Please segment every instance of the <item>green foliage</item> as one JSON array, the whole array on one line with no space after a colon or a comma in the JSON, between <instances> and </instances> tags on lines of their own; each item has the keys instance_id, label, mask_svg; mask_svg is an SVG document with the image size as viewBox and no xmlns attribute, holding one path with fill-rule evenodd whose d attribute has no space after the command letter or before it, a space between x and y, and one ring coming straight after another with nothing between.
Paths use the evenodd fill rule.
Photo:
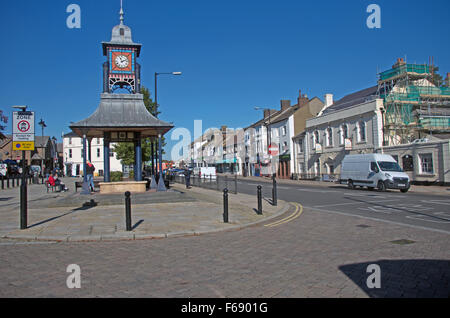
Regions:
<instances>
[{"instance_id":1,"label":"green foliage","mask_svg":"<svg viewBox=\"0 0 450 318\"><path fill-rule=\"evenodd\" d=\"M6 129L6 126L3 125L4 122L6 124L8 121L8 117L3 115L3 110L0 110L0 132Z\"/></svg>"},{"instance_id":2,"label":"green foliage","mask_svg":"<svg viewBox=\"0 0 450 318\"><path fill-rule=\"evenodd\" d=\"M133 165L135 161L134 143L121 142L114 145L113 151L117 154L117 158L120 160L123 165ZM144 96L144 103L147 109L153 116L157 117L160 113L156 104L152 100L150 92L146 87L142 86L141 88L141 92ZM151 142L149 138L141 140L142 154L142 160L143 162L151 160ZM166 138L162 137L162 149L166 144L165 139ZM157 147L155 150L155 155L156 153ZM163 148L163 154L165 153Z\"/></svg>"},{"instance_id":3,"label":"green foliage","mask_svg":"<svg viewBox=\"0 0 450 318\"><path fill-rule=\"evenodd\" d=\"M110 173L111 180L112 182L116 182L124 180L123 179L123 173L119 171L114 171Z\"/></svg>"}]
</instances>

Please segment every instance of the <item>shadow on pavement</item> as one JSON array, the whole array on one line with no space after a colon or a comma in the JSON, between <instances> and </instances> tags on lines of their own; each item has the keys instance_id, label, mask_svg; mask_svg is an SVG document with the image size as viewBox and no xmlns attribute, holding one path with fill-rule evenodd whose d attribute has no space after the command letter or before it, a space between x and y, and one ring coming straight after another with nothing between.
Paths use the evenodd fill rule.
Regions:
<instances>
[{"instance_id":1,"label":"shadow on pavement","mask_svg":"<svg viewBox=\"0 0 450 318\"><path fill-rule=\"evenodd\" d=\"M88 202L83 203L82 207L78 208L76 208L66 213L47 219L34 224L29 226L28 228L32 228L46 223L50 222L65 216L81 211L87 210L96 206L97 206L97 203L92 199Z\"/></svg>"},{"instance_id":2,"label":"shadow on pavement","mask_svg":"<svg viewBox=\"0 0 450 318\"><path fill-rule=\"evenodd\" d=\"M339 269L366 293L369 297L378 298L448 298L450 295L450 261L446 260L416 259L411 259L407 260L380 260L371 262L350 264L339 266ZM373 269L367 270L370 264L378 264L380 271L380 288L368 288L368 281L373 281L373 277L374 273Z\"/></svg>"}]
</instances>

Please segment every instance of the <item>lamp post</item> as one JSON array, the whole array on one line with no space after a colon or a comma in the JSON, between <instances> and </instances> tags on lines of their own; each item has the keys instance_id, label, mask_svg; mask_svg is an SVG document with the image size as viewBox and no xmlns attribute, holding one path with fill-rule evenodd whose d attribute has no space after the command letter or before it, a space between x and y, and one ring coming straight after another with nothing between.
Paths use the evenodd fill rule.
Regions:
<instances>
[{"instance_id":1,"label":"lamp post","mask_svg":"<svg viewBox=\"0 0 450 318\"><path fill-rule=\"evenodd\" d=\"M43 120L42 117L39 123L38 123L41 127L42 131L41 138L41 148L43 148L43 140L44 132L44 128L47 127L47 126ZM45 155L44 154L44 158L41 159L41 172L42 176L44 175L43 170L43 166ZM45 153L44 150L43 153Z\"/></svg>"},{"instance_id":2,"label":"lamp post","mask_svg":"<svg viewBox=\"0 0 450 318\"><path fill-rule=\"evenodd\" d=\"M27 229L27 186L25 174L25 168L26 170L25 161L25 152L26 151L22 150L22 181L20 189L20 229L22 230ZM22 112L26 112L27 108L27 106L13 106L13 108L18 109Z\"/></svg>"},{"instance_id":3,"label":"lamp post","mask_svg":"<svg viewBox=\"0 0 450 318\"><path fill-rule=\"evenodd\" d=\"M159 75L173 75L178 76L182 75L182 72L165 72L161 73L155 72L154 77L155 91L154 89L155 99L155 117L158 117L157 116L156 112L158 107L157 94L157 79ZM160 152L160 154L155 156L155 160L156 162L155 167L158 168L158 163L157 163L159 160L159 168L158 170L162 169L162 155ZM154 147L157 149L157 152L162 151L161 148L161 136L158 136L158 147ZM159 173L160 177L162 177L162 170ZM161 181L161 178L160 181L159 183L158 181L158 188ZM152 165L153 167L153 163L152 161Z\"/></svg>"}]
</instances>

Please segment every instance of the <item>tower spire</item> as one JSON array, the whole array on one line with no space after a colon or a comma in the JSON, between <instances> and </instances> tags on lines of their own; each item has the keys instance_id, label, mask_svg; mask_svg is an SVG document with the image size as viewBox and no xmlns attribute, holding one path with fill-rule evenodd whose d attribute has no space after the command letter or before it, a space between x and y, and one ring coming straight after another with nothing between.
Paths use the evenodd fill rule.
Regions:
<instances>
[{"instance_id":1,"label":"tower spire","mask_svg":"<svg viewBox=\"0 0 450 318\"><path fill-rule=\"evenodd\" d=\"M120 3L121 6L120 11L120 25L123 25L124 18L123 3L122 3L123 1L121 0Z\"/></svg>"}]
</instances>

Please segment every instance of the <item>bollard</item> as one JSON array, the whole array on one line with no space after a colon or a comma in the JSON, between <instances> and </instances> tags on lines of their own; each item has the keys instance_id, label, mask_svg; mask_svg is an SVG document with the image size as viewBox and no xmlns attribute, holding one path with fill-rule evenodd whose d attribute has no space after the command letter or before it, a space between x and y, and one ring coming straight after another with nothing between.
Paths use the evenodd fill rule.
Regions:
<instances>
[{"instance_id":1,"label":"bollard","mask_svg":"<svg viewBox=\"0 0 450 318\"><path fill-rule=\"evenodd\" d=\"M272 204L275 206L277 206L277 181L276 183L275 173L273 176L273 181L272 198Z\"/></svg>"},{"instance_id":2,"label":"bollard","mask_svg":"<svg viewBox=\"0 0 450 318\"><path fill-rule=\"evenodd\" d=\"M126 231L130 231L132 230L131 225L131 201L130 197L131 193L128 191L126 192L125 193L125 207L126 225Z\"/></svg>"},{"instance_id":3,"label":"bollard","mask_svg":"<svg viewBox=\"0 0 450 318\"><path fill-rule=\"evenodd\" d=\"M228 188L228 179L226 175L225 178L225 188Z\"/></svg>"},{"instance_id":4,"label":"bollard","mask_svg":"<svg viewBox=\"0 0 450 318\"><path fill-rule=\"evenodd\" d=\"M257 188L257 203L258 207L257 212L258 215L262 215L262 191L261 193L262 187L259 185Z\"/></svg>"},{"instance_id":5,"label":"bollard","mask_svg":"<svg viewBox=\"0 0 450 318\"><path fill-rule=\"evenodd\" d=\"M26 183L23 182L21 186L20 187L20 229L23 230L27 229L27 188Z\"/></svg>"},{"instance_id":6,"label":"bollard","mask_svg":"<svg viewBox=\"0 0 450 318\"><path fill-rule=\"evenodd\" d=\"M1 185L3 191L4 188L4 176L2 176Z\"/></svg>"},{"instance_id":7,"label":"bollard","mask_svg":"<svg viewBox=\"0 0 450 318\"><path fill-rule=\"evenodd\" d=\"M220 176L216 175L216 179L217 191L219 191L219 177Z\"/></svg>"},{"instance_id":8,"label":"bollard","mask_svg":"<svg viewBox=\"0 0 450 318\"><path fill-rule=\"evenodd\" d=\"M10 187L9 178L8 176L7 181L7 188L9 188Z\"/></svg>"},{"instance_id":9,"label":"bollard","mask_svg":"<svg viewBox=\"0 0 450 318\"><path fill-rule=\"evenodd\" d=\"M228 223L229 222L228 217L228 190L226 187L223 191L223 208L224 212L223 213L223 217L224 223Z\"/></svg>"},{"instance_id":10,"label":"bollard","mask_svg":"<svg viewBox=\"0 0 450 318\"><path fill-rule=\"evenodd\" d=\"M235 192L236 196L238 194L237 187L237 175L235 175L234 178Z\"/></svg>"}]
</instances>

